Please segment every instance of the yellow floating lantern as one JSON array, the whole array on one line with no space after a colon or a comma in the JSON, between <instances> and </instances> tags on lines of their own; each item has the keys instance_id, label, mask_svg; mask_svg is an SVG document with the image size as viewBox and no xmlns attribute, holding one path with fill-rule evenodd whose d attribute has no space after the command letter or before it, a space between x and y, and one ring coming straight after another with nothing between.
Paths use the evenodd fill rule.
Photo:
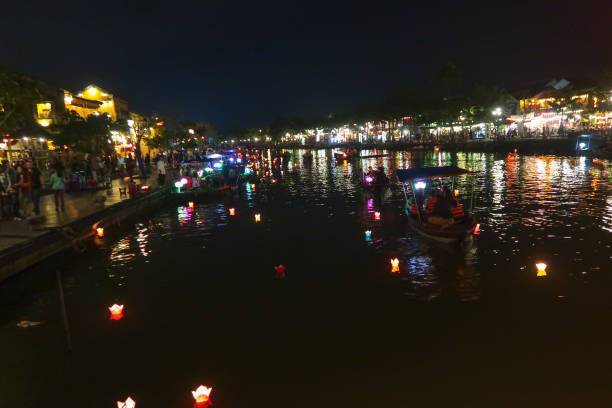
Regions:
<instances>
[{"instance_id":1,"label":"yellow floating lantern","mask_svg":"<svg viewBox=\"0 0 612 408\"><path fill-rule=\"evenodd\" d=\"M192 209L194 208L194 202L188 202L188 207Z\"/></svg>"},{"instance_id":2,"label":"yellow floating lantern","mask_svg":"<svg viewBox=\"0 0 612 408\"><path fill-rule=\"evenodd\" d=\"M537 276L540 277L547 276L546 267L547 269L547 264L543 263L538 263L536 264L537 272Z\"/></svg>"},{"instance_id":3,"label":"yellow floating lantern","mask_svg":"<svg viewBox=\"0 0 612 408\"><path fill-rule=\"evenodd\" d=\"M103 227L100 227L96 228L96 235L101 238L105 236L104 235L105 232Z\"/></svg>"},{"instance_id":4,"label":"yellow floating lantern","mask_svg":"<svg viewBox=\"0 0 612 408\"><path fill-rule=\"evenodd\" d=\"M229 214L230 216L234 216L235 214L235 208L229 208Z\"/></svg>"},{"instance_id":5,"label":"yellow floating lantern","mask_svg":"<svg viewBox=\"0 0 612 408\"><path fill-rule=\"evenodd\" d=\"M395 258L390 260L391 266L391 272L394 273L398 273L400 272L399 265L399 259L397 258Z\"/></svg>"},{"instance_id":6,"label":"yellow floating lantern","mask_svg":"<svg viewBox=\"0 0 612 408\"><path fill-rule=\"evenodd\" d=\"M123 402L121 401L117 401L117 408L134 408L136 404L134 400L130 397L128 395L128 398Z\"/></svg>"},{"instance_id":7,"label":"yellow floating lantern","mask_svg":"<svg viewBox=\"0 0 612 408\"><path fill-rule=\"evenodd\" d=\"M258 212L256 215L255 213L255 222L260 222L261 220L261 216Z\"/></svg>"}]
</instances>

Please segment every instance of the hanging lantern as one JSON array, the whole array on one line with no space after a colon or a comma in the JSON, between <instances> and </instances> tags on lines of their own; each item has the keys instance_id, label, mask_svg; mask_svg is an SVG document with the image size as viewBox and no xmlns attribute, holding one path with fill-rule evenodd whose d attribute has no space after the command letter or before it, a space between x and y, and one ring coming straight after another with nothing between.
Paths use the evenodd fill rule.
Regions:
<instances>
[{"instance_id":1,"label":"hanging lantern","mask_svg":"<svg viewBox=\"0 0 612 408\"><path fill-rule=\"evenodd\" d=\"M538 263L536 264L537 272L537 277L540 277L547 276L546 267L547 269L547 264L543 263Z\"/></svg>"},{"instance_id":2,"label":"hanging lantern","mask_svg":"<svg viewBox=\"0 0 612 408\"><path fill-rule=\"evenodd\" d=\"M395 258L390 260L391 266L391 272L394 273L398 273L400 272L399 265L399 259L397 258Z\"/></svg>"},{"instance_id":3,"label":"hanging lantern","mask_svg":"<svg viewBox=\"0 0 612 408\"><path fill-rule=\"evenodd\" d=\"M255 213L255 222L260 222L261 220L261 216L258 212L256 215Z\"/></svg>"},{"instance_id":4,"label":"hanging lantern","mask_svg":"<svg viewBox=\"0 0 612 408\"><path fill-rule=\"evenodd\" d=\"M377 220L377 221L381 219L381 213L379 212L375 212L374 215L375 220Z\"/></svg>"},{"instance_id":5,"label":"hanging lantern","mask_svg":"<svg viewBox=\"0 0 612 408\"><path fill-rule=\"evenodd\" d=\"M105 232L103 227L99 227L97 228L96 229L96 235L101 238L103 238Z\"/></svg>"},{"instance_id":6,"label":"hanging lantern","mask_svg":"<svg viewBox=\"0 0 612 408\"><path fill-rule=\"evenodd\" d=\"M371 237L372 231L368 230L366 230L365 233L365 240L366 242L370 242L371 241Z\"/></svg>"},{"instance_id":7,"label":"hanging lantern","mask_svg":"<svg viewBox=\"0 0 612 408\"><path fill-rule=\"evenodd\" d=\"M284 265L280 264L280 265L274 267L274 268L276 272L276 277L277 279L281 279L285 278L285 269Z\"/></svg>"},{"instance_id":8,"label":"hanging lantern","mask_svg":"<svg viewBox=\"0 0 612 408\"><path fill-rule=\"evenodd\" d=\"M128 398L123 402L121 401L117 401L117 408L134 408L136 404L134 400L130 397L128 395Z\"/></svg>"},{"instance_id":9,"label":"hanging lantern","mask_svg":"<svg viewBox=\"0 0 612 408\"><path fill-rule=\"evenodd\" d=\"M108 308L110 312L111 316L110 315L111 320L119 320L123 317L123 313L124 305L120 305L114 304L112 306Z\"/></svg>"},{"instance_id":10,"label":"hanging lantern","mask_svg":"<svg viewBox=\"0 0 612 408\"><path fill-rule=\"evenodd\" d=\"M199 408L203 408L212 406L212 402L210 399L210 394L212 390L212 387L208 387L201 385L196 390L192 392L195 402L195 407Z\"/></svg>"},{"instance_id":11,"label":"hanging lantern","mask_svg":"<svg viewBox=\"0 0 612 408\"><path fill-rule=\"evenodd\" d=\"M230 216L234 216L235 214L235 208L229 208L229 214Z\"/></svg>"},{"instance_id":12,"label":"hanging lantern","mask_svg":"<svg viewBox=\"0 0 612 408\"><path fill-rule=\"evenodd\" d=\"M188 202L188 207L192 209L194 208L194 202Z\"/></svg>"}]
</instances>

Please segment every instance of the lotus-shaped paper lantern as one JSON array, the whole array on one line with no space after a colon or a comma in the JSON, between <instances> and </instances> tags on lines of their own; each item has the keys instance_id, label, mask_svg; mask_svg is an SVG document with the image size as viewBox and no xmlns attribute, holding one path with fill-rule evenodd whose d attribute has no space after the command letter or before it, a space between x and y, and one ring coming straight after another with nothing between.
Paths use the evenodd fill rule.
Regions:
<instances>
[{"instance_id":1,"label":"lotus-shaped paper lantern","mask_svg":"<svg viewBox=\"0 0 612 408\"><path fill-rule=\"evenodd\" d=\"M195 406L198 408L202 408L212 406L212 403L210 399L210 395L213 387L207 387L201 384L196 390L192 392L195 402Z\"/></svg>"},{"instance_id":2,"label":"lotus-shaped paper lantern","mask_svg":"<svg viewBox=\"0 0 612 408\"><path fill-rule=\"evenodd\" d=\"M114 304L112 306L108 308L111 314L110 318L112 319L110 320L119 320L123 317L123 313L124 305L120 305Z\"/></svg>"},{"instance_id":3,"label":"lotus-shaped paper lantern","mask_svg":"<svg viewBox=\"0 0 612 408\"><path fill-rule=\"evenodd\" d=\"M399 265L399 259L397 258L395 258L390 260L391 266L391 272L394 273L398 273L400 272Z\"/></svg>"}]
</instances>

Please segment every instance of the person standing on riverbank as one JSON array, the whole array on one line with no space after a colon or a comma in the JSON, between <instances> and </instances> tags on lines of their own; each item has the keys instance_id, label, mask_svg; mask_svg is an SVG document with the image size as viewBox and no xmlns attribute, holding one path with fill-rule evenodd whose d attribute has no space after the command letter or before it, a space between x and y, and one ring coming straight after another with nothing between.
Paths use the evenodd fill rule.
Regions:
<instances>
[{"instance_id":1,"label":"person standing on riverbank","mask_svg":"<svg viewBox=\"0 0 612 408\"><path fill-rule=\"evenodd\" d=\"M158 185L161 186L165 185L166 171L166 165L163 156L160 156L158 161L157 162L158 181Z\"/></svg>"},{"instance_id":2,"label":"person standing on riverbank","mask_svg":"<svg viewBox=\"0 0 612 408\"><path fill-rule=\"evenodd\" d=\"M59 212L60 205L61 203L61 210L64 211L64 202L65 178L60 168L58 166L52 174L50 179L51 183L51 187L54 193L54 197L55 205L56 212Z\"/></svg>"},{"instance_id":3,"label":"person standing on riverbank","mask_svg":"<svg viewBox=\"0 0 612 408\"><path fill-rule=\"evenodd\" d=\"M36 215L40 215L40 210L39 205L40 201L41 191L44 185L44 182L42 174L38 168L36 162L33 162L29 171L29 176L31 181L31 185L30 198L33 204L33 210Z\"/></svg>"}]
</instances>

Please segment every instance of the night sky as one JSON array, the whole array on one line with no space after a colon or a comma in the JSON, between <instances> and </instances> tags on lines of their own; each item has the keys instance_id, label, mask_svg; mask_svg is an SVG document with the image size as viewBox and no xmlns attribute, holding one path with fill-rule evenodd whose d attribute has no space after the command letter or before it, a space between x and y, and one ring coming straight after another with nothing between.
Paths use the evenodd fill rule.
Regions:
<instances>
[{"instance_id":1,"label":"night sky","mask_svg":"<svg viewBox=\"0 0 612 408\"><path fill-rule=\"evenodd\" d=\"M0 27L0 64L25 72L72 91L93 83L128 100L131 110L146 113L158 112L180 119L207 120L222 130L242 126L265 124L278 115L314 115L346 110L373 101L394 85L407 82L423 88L439 66L446 61L456 61L468 82L496 84L512 89L524 83L564 76L582 76L599 70L612 59L612 7L609 2L579 2L567 7L562 2L534 1L521 4L511 1L491 1L489 6L470 6L461 0L448 3L432 1L418 3L371 1L365 3L316 1L271 3L267 2L125 1L47 1L43 2L21 1L3 5Z\"/></svg>"}]
</instances>

